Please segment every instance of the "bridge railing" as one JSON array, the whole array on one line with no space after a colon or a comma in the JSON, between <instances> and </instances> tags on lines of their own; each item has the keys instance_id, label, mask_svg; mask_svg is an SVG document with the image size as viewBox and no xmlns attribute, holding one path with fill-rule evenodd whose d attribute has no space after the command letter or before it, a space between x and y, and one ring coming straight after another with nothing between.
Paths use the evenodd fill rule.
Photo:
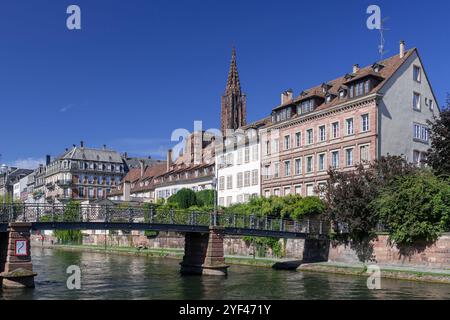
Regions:
<instances>
[{"instance_id":1,"label":"bridge railing","mask_svg":"<svg viewBox=\"0 0 450 320\"><path fill-rule=\"evenodd\" d=\"M213 214L215 213L184 210L164 209L151 206L120 206L77 205L20 204L0 206L0 223L17 222L23 222L82 223L93 222L116 223L139 223L156 224L202 226L215 226L220 227L285 232L324 235L329 233L330 223L317 219L307 218L300 220L287 219L275 216L247 215L228 213Z\"/></svg>"}]
</instances>

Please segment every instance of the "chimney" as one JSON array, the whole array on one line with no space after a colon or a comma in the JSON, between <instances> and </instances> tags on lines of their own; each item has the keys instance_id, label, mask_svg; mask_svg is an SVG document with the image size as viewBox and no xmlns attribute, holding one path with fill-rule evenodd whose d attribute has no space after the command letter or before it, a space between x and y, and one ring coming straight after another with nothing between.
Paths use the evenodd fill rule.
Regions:
<instances>
[{"instance_id":1,"label":"chimney","mask_svg":"<svg viewBox=\"0 0 450 320\"><path fill-rule=\"evenodd\" d=\"M289 89L285 91L281 94L281 104L284 104L291 100L292 100L293 96L293 90L291 89Z\"/></svg>"},{"instance_id":2,"label":"chimney","mask_svg":"<svg viewBox=\"0 0 450 320\"><path fill-rule=\"evenodd\" d=\"M139 160L140 168L140 177L142 178L144 175L145 166L145 162L143 160Z\"/></svg>"},{"instance_id":3,"label":"chimney","mask_svg":"<svg viewBox=\"0 0 450 320\"><path fill-rule=\"evenodd\" d=\"M172 151L170 148L167 152L167 171L169 171L172 165Z\"/></svg>"},{"instance_id":4,"label":"chimney","mask_svg":"<svg viewBox=\"0 0 450 320\"><path fill-rule=\"evenodd\" d=\"M83 148L84 148L84 141L80 141L80 147Z\"/></svg>"},{"instance_id":5,"label":"chimney","mask_svg":"<svg viewBox=\"0 0 450 320\"><path fill-rule=\"evenodd\" d=\"M129 181L125 180L123 184L123 201L130 201L131 187L131 183Z\"/></svg>"},{"instance_id":6,"label":"chimney","mask_svg":"<svg viewBox=\"0 0 450 320\"><path fill-rule=\"evenodd\" d=\"M355 64L353 67L353 73L357 73L360 69L359 64Z\"/></svg>"},{"instance_id":7,"label":"chimney","mask_svg":"<svg viewBox=\"0 0 450 320\"><path fill-rule=\"evenodd\" d=\"M50 164L51 160L51 156L50 155L46 155L46 165L48 166Z\"/></svg>"},{"instance_id":8,"label":"chimney","mask_svg":"<svg viewBox=\"0 0 450 320\"><path fill-rule=\"evenodd\" d=\"M405 41L403 40L400 41L399 51L399 55L401 59L404 57L405 53Z\"/></svg>"}]
</instances>

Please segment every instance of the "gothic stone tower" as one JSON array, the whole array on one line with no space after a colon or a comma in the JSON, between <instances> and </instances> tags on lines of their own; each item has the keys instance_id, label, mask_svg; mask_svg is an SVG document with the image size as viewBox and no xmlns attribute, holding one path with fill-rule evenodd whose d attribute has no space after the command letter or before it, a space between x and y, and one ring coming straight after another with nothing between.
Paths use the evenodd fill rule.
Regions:
<instances>
[{"instance_id":1,"label":"gothic stone tower","mask_svg":"<svg viewBox=\"0 0 450 320\"><path fill-rule=\"evenodd\" d=\"M227 129L235 130L246 125L246 96L242 93L239 78L236 61L236 51L233 47L231 63L225 92L226 93L222 96L221 107L221 125L222 135L225 136Z\"/></svg>"}]
</instances>

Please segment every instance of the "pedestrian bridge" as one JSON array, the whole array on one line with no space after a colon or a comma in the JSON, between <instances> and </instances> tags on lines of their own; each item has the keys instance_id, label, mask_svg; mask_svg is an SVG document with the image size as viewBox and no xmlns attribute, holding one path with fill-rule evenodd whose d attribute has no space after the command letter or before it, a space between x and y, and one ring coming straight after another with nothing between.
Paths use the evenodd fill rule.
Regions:
<instances>
[{"instance_id":1,"label":"pedestrian bridge","mask_svg":"<svg viewBox=\"0 0 450 320\"><path fill-rule=\"evenodd\" d=\"M213 213L183 210L163 210L151 205L131 206L119 205L115 206L85 205L55 205L16 204L0 206L0 271L3 278L3 286L30 286L34 285L30 252L30 235L33 230L144 230L175 232L185 234L185 252L180 271L185 274L199 274L226 275L227 267L224 262L223 245L224 235L255 236L261 237L326 239L329 231L329 224L321 220L307 218L302 220L285 219L281 217L257 214L247 215L228 213ZM20 278L13 275L16 269L28 270L31 275ZM18 245L25 246L25 251L19 251Z\"/></svg>"}]
</instances>

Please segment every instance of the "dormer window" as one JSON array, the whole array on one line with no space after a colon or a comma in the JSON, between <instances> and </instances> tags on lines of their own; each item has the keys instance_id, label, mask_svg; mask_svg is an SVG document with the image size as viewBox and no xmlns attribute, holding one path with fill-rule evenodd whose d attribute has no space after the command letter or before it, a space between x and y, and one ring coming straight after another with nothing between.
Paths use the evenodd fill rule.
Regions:
<instances>
[{"instance_id":1,"label":"dormer window","mask_svg":"<svg viewBox=\"0 0 450 320\"><path fill-rule=\"evenodd\" d=\"M347 95L347 89L346 89L342 87L339 90L339 99L344 99Z\"/></svg>"},{"instance_id":2,"label":"dormer window","mask_svg":"<svg viewBox=\"0 0 450 320\"><path fill-rule=\"evenodd\" d=\"M372 66L373 71L377 73L379 73L384 66L383 65L378 63L374 63Z\"/></svg>"},{"instance_id":3,"label":"dormer window","mask_svg":"<svg viewBox=\"0 0 450 320\"><path fill-rule=\"evenodd\" d=\"M326 83L324 83L321 85L322 91L323 94L327 94L329 90L332 86Z\"/></svg>"},{"instance_id":4,"label":"dormer window","mask_svg":"<svg viewBox=\"0 0 450 320\"><path fill-rule=\"evenodd\" d=\"M326 95L325 99L326 103L330 103L334 98L336 95L330 93Z\"/></svg>"}]
</instances>

